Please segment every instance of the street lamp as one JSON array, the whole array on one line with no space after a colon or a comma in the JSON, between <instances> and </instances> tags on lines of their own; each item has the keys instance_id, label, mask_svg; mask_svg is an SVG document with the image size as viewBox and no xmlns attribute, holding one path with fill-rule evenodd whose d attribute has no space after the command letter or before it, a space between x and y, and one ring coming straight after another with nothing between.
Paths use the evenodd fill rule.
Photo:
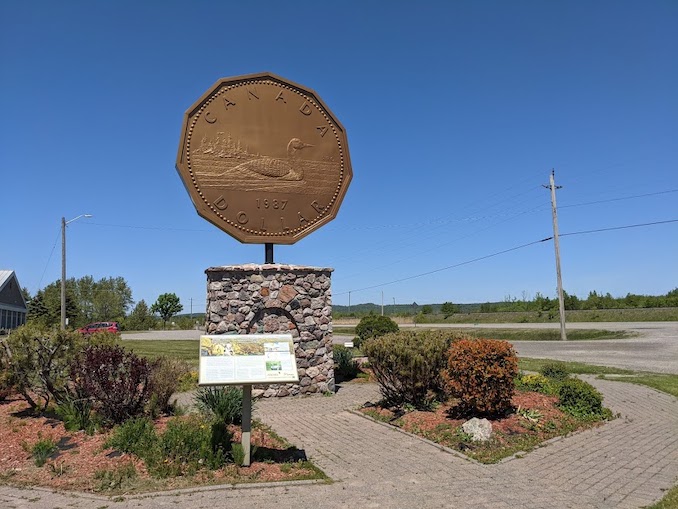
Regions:
<instances>
[{"instance_id":1,"label":"street lamp","mask_svg":"<svg viewBox=\"0 0 678 509\"><path fill-rule=\"evenodd\" d=\"M61 330L65 330L66 322L65 288L66 274L66 226L71 223L83 217L88 218L93 216L90 214L82 214L68 221L62 216L61 226L62 246L62 266L61 289Z\"/></svg>"}]
</instances>

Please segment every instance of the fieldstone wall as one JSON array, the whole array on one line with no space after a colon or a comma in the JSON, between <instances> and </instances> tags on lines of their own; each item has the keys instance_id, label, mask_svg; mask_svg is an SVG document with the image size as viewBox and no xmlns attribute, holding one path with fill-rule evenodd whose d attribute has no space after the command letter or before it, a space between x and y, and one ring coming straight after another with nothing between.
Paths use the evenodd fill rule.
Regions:
<instances>
[{"instance_id":1,"label":"fieldstone wall","mask_svg":"<svg viewBox=\"0 0 678 509\"><path fill-rule=\"evenodd\" d=\"M249 264L245 265L214 267L206 269L208 296L207 300L206 329L208 334L291 333L294 339L297 366L300 380L299 384L277 384L266 386L254 386L252 395L265 397L334 392L335 387L332 345L331 268L323 268L274 264Z\"/></svg>"}]
</instances>

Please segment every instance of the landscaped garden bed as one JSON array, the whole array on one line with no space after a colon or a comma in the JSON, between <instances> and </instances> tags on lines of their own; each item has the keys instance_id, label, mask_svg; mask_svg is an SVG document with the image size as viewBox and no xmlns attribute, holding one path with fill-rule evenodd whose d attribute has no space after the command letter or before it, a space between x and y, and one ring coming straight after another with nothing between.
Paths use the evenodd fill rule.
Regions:
<instances>
[{"instance_id":1,"label":"landscaped garden bed","mask_svg":"<svg viewBox=\"0 0 678 509\"><path fill-rule=\"evenodd\" d=\"M602 396L592 385L571 376L562 363L551 363L543 365L539 374L526 374L518 372L518 361L513 349L508 342L476 338L450 331L392 332L367 338L361 346L368 359L366 366L361 368L341 350L337 365L338 371L354 377L359 372L369 372L379 385L382 401L366 403L359 411L363 414L462 453L482 463L494 463L510 456L524 454L551 439L598 425L612 418L611 412L602 406Z\"/></svg>"},{"instance_id":2,"label":"landscaped garden bed","mask_svg":"<svg viewBox=\"0 0 678 509\"><path fill-rule=\"evenodd\" d=\"M358 411L375 420L395 426L403 430L459 452L482 463L494 463L516 454L526 453L553 438L599 425L603 421L595 421L588 419L578 419L557 408L558 398L530 391L517 391L511 400L516 411L506 416L488 419L492 427L491 439L485 442L473 441L470 435L462 431L462 425L469 419L454 417L454 404L449 403L441 404L431 411L414 410L404 413L402 409L385 408L375 404L369 404Z\"/></svg>"},{"instance_id":3,"label":"landscaped garden bed","mask_svg":"<svg viewBox=\"0 0 678 509\"><path fill-rule=\"evenodd\" d=\"M154 468L149 468L144 460L132 453L125 453L106 445L115 431L105 430L89 435L83 431L67 431L59 418L48 414L35 417L23 398L13 395L0 404L0 482L18 485L40 486L61 489L118 494L171 489L213 484L283 481L306 479L325 479L324 474L309 462L302 459L303 454L261 424L255 422L252 431L252 440L255 461L248 468L229 462L214 471L203 467L199 457L192 467L189 461L180 462L175 475L165 475ZM159 432L166 430L169 422L189 422L198 416L187 415L178 417L161 417L153 421L154 428ZM239 426L230 425L229 430L233 435L233 442L237 444L240 439ZM204 427L209 427L209 422L202 420Z\"/></svg>"},{"instance_id":4,"label":"landscaped garden bed","mask_svg":"<svg viewBox=\"0 0 678 509\"><path fill-rule=\"evenodd\" d=\"M326 478L322 472L306 460L304 453L290 445L263 424L254 422L252 432L252 463L244 468L244 452L241 444L242 390L235 387L198 389L194 401L197 411L184 416L184 410L171 402L171 396L186 382L192 386L192 367L186 362L164 357L153 360L142 358L120 346L117 336L111 334L84 336L71 332L23 326L0 343L0 482L16 484L119 494L227 483L262 482Z\"/></svg>"}]
</instances>

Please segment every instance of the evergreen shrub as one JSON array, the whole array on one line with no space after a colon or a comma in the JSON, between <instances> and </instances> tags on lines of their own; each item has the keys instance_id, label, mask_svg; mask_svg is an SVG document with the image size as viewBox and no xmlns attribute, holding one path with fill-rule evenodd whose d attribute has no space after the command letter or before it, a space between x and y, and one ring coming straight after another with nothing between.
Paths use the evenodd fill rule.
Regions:
<instances>
[{"instance_id":1,"label":"evergreen shrub","mask_svg":"<svg viewBox=\"0 0 678 509\"><path fill-rule=\"evenodd\" d=\"M441 372L446 365L446 352L452 339L451 335L442 331L401 331L387 334L367 340L362 348L368 359L386 404L393 406L411 405L419 409L429 409L440 396L442 387Z\"/></svg>"},{"instance_id":2,"label":"evergreen shrub","mask_svg":"<svg viewBox=\"0 0 678 509\"><path fill-rule=\"evenodd\" d=\"M608 416L609 411L603 408L602 404L603 398L600 392L595 389L592 385L582 380L574 378L563 381L559 388L559 408L575 417L587 419L588 418L595 419Z\"/></svg>"},{"instance_id":3,"label":"evergreen shrub","mask_svg":"<svg viewBox=\"0 0 678 509\"><path fill-rule=\"evenodd\" d=\"M551 362L543 365L539 371L541 375L553 380L560 382L565 380L569 378L570 374L566 367L563 363L555 362Z\"/></svg>"},{"instance_id":4,"label":"evergreen shrub","mask_svg":"<svg viewBox=\"0 0 678 509\"><path fill-rule=\"evenodd\" d=\"M518 372L517 356L511 345L505 341L486 339L463 339L452 343L449 349L447 367L444 371L447 391L458 400L457 410L462 414L498 416L507 414L512 408L511 400L514 390L514 380Z\"/></svg>"},{"instance_id":5,"label":"evergreen shrub","mask_svg":"<svg viewBox=\"0 0 678 509\"><path fill-rule=\"evenodd\" d=\"M334 345L332 349L335 367L335 374L344 380L349 380L355 378L358 374L360 370L357 362L353 358L351 350L341 345Z\"/></svg>"},{"instance_id":6,"label":"evergreen shrub","mask_svg":"<svg viewBox=\"0 0 678 509\"><path fill-rule=\"evenodd\" d=\"M399 327L390 317L379 315L367 315L361 319L355 329L356 336L355 345L360 348L365 341L371 338L378 337L388 333L399 332Z\"/></svg>"}]
</instances>

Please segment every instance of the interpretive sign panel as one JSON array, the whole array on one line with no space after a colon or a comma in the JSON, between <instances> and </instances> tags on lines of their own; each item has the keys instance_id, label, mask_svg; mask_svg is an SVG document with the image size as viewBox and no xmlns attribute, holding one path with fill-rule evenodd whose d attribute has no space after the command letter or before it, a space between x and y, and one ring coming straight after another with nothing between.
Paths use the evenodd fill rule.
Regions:
<instances>
[{"instance_id":1,"label":"interpretive sign panel","mask_svg":"<svg viewBox=\"0 0 678 509\"><path fill-rule=\"evenodd\" d=\"M226 385L288 383L294 383L299 381L294 350L294 343L291 334L254 334L252 335L202 335L200 341L199 385Z\"/></svg>"}]
</instances>

